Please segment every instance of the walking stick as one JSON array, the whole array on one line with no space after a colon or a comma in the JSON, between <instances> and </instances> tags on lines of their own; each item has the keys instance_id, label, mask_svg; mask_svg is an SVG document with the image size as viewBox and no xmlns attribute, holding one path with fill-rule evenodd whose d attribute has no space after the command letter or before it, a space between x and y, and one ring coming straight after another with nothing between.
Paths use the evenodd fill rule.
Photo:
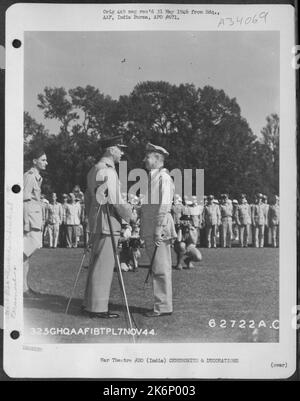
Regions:
<instances>
[{"instance_id":1,"label":"walking stick","mask_svg":"<svg viewBox=\"0 0 300 401\"><path fill-rule=\"evenodd\" d=\"M155 247L151 260L147 275L144 283L144 289L146 285L147 284L150 277L152 273L152 268L156 254L158 247L158 245L155 245Z\"/></svg>"},{"instance_id":2,"label":"walking stick","mask_svg":"<svg viewBox=\"0 0 300 401\"><path fill-rule=\"evenodd\" d=\"M109 227L113 250L116 264L117 264L117 268L119 281L121 289L121 291L125 305L128 319L131 330L133 330L134 329L132 321L133 320L130 311L127 298L123 277L119 260L118 256L116 243L114 238L111 220L111 217L109 209L109 205L110 204L106 203L106 208ZM133 341L135 344L135 336L136 335L132 334Z\"/></svg>"},{"instance_id":3,"label":"walking stick","mask_svg":"<svg viewBox=\"0 0 300 401\"><path fill-rule=\"evenodd\" d=\"M97 211L96 217L94 223L94 229L91 236L90 235L89 243L84 250L79 268L75 279L74 284L72 288L71 296L69 298L65 312L65 315L67 315L72 300L74 296L75 291L80 275L83 264L86 256L89 251L89 250L93 243L93 238L95 231L97 223L98 217L100 211L101 205L99 204Z\"/></svg>"}]
</instances>

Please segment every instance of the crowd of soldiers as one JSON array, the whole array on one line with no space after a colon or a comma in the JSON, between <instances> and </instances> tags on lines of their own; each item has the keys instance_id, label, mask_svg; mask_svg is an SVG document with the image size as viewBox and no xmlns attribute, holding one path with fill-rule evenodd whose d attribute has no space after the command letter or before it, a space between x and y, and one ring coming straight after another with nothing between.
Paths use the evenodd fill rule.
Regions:
<instances>
[{"instance_id":1,"label":"crowd of soldiers","mask_svg":"<svg viewBox=\"0 0 300 401\"><path fill-rule=\"evenodd\" d=\"M235 199L231 200L227 194L221 194L218 200L212 195L204 196L204 201L198 204L197 197L193 196L190 200L187 196L183 200L179 195L175 195L174 203L172 209L172 213L177 231L182 224L182 220L190 220L190 224L197 229L197 244L201 247L215 248L219 246L224 248L232 246L232 240L236 240L241 247L248 247L252 236L252 246L261 248L270 244L274 247L278 247L279 235L279 198L276 194L269 205L267 196L260 193L257 193L253 204L249 204L245 194L241 194L239 201ZM271 234L271 241L268 240Z\"/></svg>"},{"instance_id":2,"label":"crowd of soldiers","mask_svg":"<svg viewBox=\"0 0 300 401\"><path fill-rule=\"evenodd\" d=\"M261 248L268 246L278 247L279 241L279 198L276 194L269 205L267 196L262 194L258 193L253 204L249 204L245 194L241 194L239 201L235 199L231 200L227 194L221 194L218 200L213 195L205 196L199 203L196 196L186 196L182 199L179 194L175 194L171 212L174 220L177 235L182 238L183 233L188 233L188 239L179 241L193 243L197 248L201 247L214 248L220 247L224 248L231 247L233 242L241 247L248 247L251 243L252 247ZM58 202L56 193L52 193L48 200L43 194L41 198L43 207L43 247L47 243L50 248L62 247L71 248L76 248L80 245L87 246L89 235L85 213L84 195L77 184L69 194L61 194L62 201ZM126 225L123 229L123 237L121 249L132 248L128 245L130 237L139 238L139 223L133 227ZM122 198L129 202L137 214L142 202L142 197L123 193ZM136 268L136 261L130 261L132 268Z\"/></svg>"},{"instance_id":3,"label":"crowd of soldiers","mask_svg":"<svg viewBox=\"0 0 300 401\"><path fill-rule=\"evenodd\" d=\"M81 242L81 238L84 246L86 246L88 241L88 232L85 214L84 195L77 184L69 194L64 193L61 197L61 202L58 201L57 194L53 192L50 194L49 199L43 194L41 196L43 223L42 229L43 235L43 246L47 245L51 248L57 248L57 246L69 248L77 248Z\"/></svg>"}]
</instances>

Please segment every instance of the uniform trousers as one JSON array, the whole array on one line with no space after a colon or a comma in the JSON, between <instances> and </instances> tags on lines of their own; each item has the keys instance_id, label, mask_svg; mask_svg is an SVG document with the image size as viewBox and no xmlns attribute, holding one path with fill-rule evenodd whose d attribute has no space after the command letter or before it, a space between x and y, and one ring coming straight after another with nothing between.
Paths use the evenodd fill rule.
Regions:
<instances>
[{"instance_id":1,"label":"uniform trousers","mask_svg":"<svg viewBox=\"0 0 300 401\"><path fill-rule=\"evenodd\" d=\"M272 225L271 228L272 244L273 247L277 247L278 246L279 232L279 225Z\"/></svg>"},{"instance_id":2,"label":"uniform trousers","mask_svg":"<svg viewBox=\"0 0 300 401\"><path fill-rule=\"evenodd\" d=\"M242 224L239 226L239 230L240 244L242 247L248 245L249 235L250 225L248 224Z\"/></svg>"},{"instance_id":3,"label":"uniform trousers","mask_svg":"<svg viewBox=\"0 0 300 401\"><path fill-rule=\"evenodd\" d=\"M230 247L231 246L232 228L232 218L230 217L224 217L222 218L221 227L221 245L222 247L226 247L227 243Z\"/></svg>"},{"instance_id":4,"label":"uniform trousers","mask_svg":"<svg viewBox=\"0 0 300 401\"><path fill-rule=\"evenodd\" d=\"M48 223L47 229L48 227L49 242L49 246L52 247L57 247L58 240L60 227L59 223L55 224L50 224Z\"/></svg>"},{"instance_id":5,"label":"uniform trousers","mask_svg":"<svg viewBox=\"0 0 300 401\"><path fill-rule=\"evenodd\" d=\"M207 247L210 248L212 247L210 246L216 247L217 228L217 225L208 225L210 226L206 226L206 233Z\"/></svg>"},{"instance_id":6,"label":"uniform trousers","mask_svg":"<svg viewBox=\"0 0 300 401\"><path fill-rule=\"evenodd\" d=\"M115 259L113 251L111 236L97 233L93 235L93 242L91 254L84 300L84 305L87 311L92 312L107 312L111 286L115 263ZM120 236L114 236L114 239L117 245Z\"/></svg>"},{"instance_id":7,"label":"uniform trousers","mask_svg":"<svg viewBox=\"0 0 300 401\"><path fill-rule=\"evenodd\" d=\"M67 225L66 228L66 233L67 247L69 248L73 246L77 247L78 239L78 225Z\"/></svg>"},{"instance_id":8,"label":"uniform trousers","mask_svg":"<svg viewBox=\"0 0 300 401\"><path fill-rule=\"evenodd\" d=\"M30 256L38 249L42 247L42 231L37 229L32 229L32 230L28 232L24 232L23 239L23 251L24 255L23 270L23 291L26 292L29 288L28 283L29 261Z\"/></svg>"},{"instance_id":9,"label":"uniform trousers","mask_svg":"<svg viewBox=\"0 0 300 401\"><path fill-rule=\"evenodd\" d=\"M154 292L154 312L161 313L169 313L173 311L172 296L172 270L171 247L171 240L166 240L161 242L156 252L152 267L153 290ZM148 256L151 261L152 259L155 248L152 238L145 238L145 242L146 250Z\"/></svg>"},{"instance_id":10,"label":"uniform trousers","mask_svg":"<svg viewBox=\"0 0 300 401\"><path fill-rule=\"evenodd\" d=\"M261 248L264 247L264 225L257 225L253 226L253 238L252 242L253 244L256 248L261 247Z\"/></svg>"}]
</instances>

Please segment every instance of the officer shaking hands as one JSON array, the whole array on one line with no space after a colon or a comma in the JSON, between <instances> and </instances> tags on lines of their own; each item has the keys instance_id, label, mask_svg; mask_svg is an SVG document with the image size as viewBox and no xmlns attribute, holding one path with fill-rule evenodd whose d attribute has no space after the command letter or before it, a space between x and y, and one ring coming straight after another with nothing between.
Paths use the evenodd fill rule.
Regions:
<instances>
[{"instance_id":1,"label":"officer shaking hands","mask_svg":"<svg viewBox=\"0 0 300 401\"><path fill-rule=\"evenodd\" d=\"M103 143L105 151L103 156L96 165L92 167L87 176L87 189L85 195L85 208L88 218L88 227L90 234L90 239L92 248L91 253L90 262L83 306L84 311L90 318L99 318L110 319L119 317L118 313L113 313L109 310L108 305L113 274L115 263L115 259L109 223L109 218L106 204L101 204L101 198L108 203L110 218L114 239L117 244L120 236L122 219L128 223L134 219L132 211L132 206L122 198L119 179L115 168L115 164L119 163L123 154L123 149L127 146L123 145L121 136L117 136L109 139Z\"/></svg>"},{"instance_id":2,"label":"officer shaking hands","mask_svg":"<svg viewBox=\"0 0 300 401\"><path fill-rule=\"evenodd\" d=\"M147 201L141 205L141 228L140 233L141 237L145 242L146 251L152 263L151 270L153 282L154 300L154 306L152 311L146 313L146 317L153 318L172 314L173 309L172 300L172 273L171 244L173 239L177 237L171 212L172 202L174 195L174 186L172 178L164 167L164 159L170 154L162 147L148 143L146 147L146 155L144 159L145 167L149 171Z\"/></svg>"}]
</instances>

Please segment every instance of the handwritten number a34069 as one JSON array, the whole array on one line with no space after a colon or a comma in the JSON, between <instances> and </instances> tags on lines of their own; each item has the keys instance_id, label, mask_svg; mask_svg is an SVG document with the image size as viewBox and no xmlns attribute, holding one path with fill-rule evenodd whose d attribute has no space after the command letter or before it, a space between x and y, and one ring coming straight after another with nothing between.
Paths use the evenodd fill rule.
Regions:
<instances>
[{"instance_id":1,"label":"handwritten number a34069","mask_svg":"<svg viewBox=\"0 0 300 401\"><path fill-rule=\"evenodd\" d=\"M262 11L264 12L262 12L253 16L241 17L235 16L237 17L230 17L220 18L220 20L217 27L226 27L239 26L253 24L262 23L266 24L268 12Z\"/></svg>"}]
</instances>

